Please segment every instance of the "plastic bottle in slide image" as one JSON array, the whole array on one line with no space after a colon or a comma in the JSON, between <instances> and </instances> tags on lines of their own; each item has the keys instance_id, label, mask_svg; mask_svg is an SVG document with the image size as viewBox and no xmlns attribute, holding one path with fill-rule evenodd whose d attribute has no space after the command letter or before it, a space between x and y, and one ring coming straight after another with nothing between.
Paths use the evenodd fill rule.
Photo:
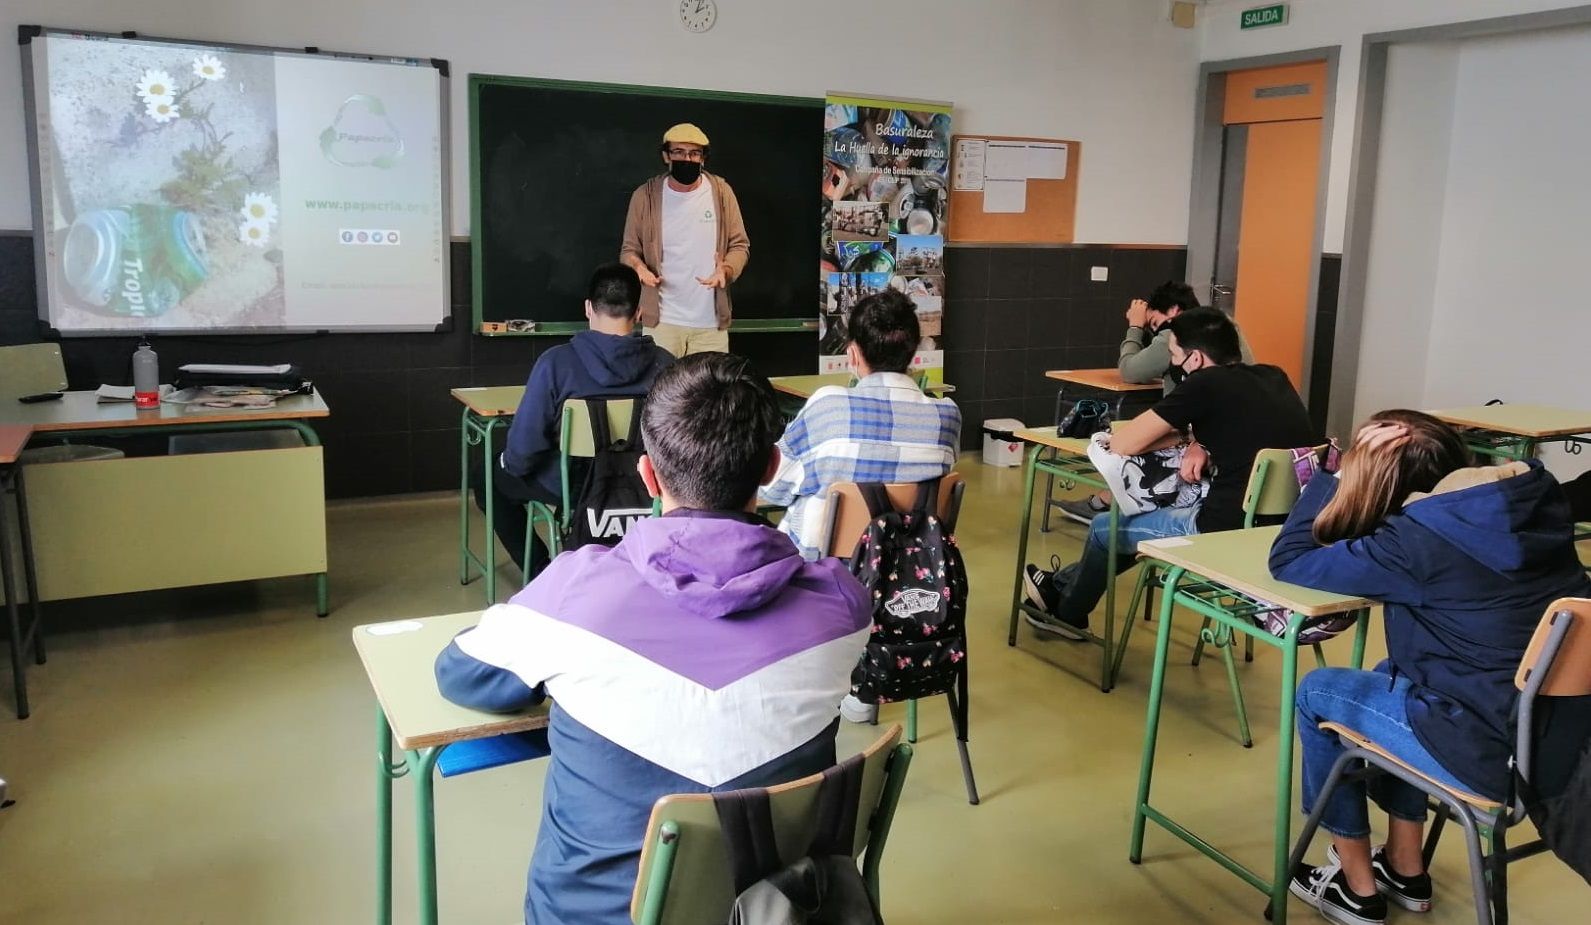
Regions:
<instances>
[{"instance_id":1,"label":"plastic bottle in slide image","mask_svg":"<svg viewBox=\"0 0 1591 925\"><path fill-rule=\"evenodd\" d=\"M163 315L194 291L209 275L204 236L197 219L189 212L158 205L138 204L126 208L94 210L80 214L68 229L61 253L61 272L69 292L85 307L102 314L122 317L147 318Z\"/></svg>"}]
</instances>

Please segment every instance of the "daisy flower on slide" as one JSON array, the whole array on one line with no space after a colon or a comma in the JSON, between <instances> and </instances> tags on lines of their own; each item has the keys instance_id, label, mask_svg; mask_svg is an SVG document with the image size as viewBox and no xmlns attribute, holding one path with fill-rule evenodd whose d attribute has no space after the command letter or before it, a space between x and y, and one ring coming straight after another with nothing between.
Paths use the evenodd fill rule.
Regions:
<instances>
[{"instance_id":1,"label":"daisy flower on slide","mask_svg":"<svg viewBox=\"0 0 1591 925\"><path fill-rule=\"evenodd\" d=\"M244 204L240 211L243 218L246 222L255 222L263 224L275 223L278 216L278 208L271 197L264 193L254 192L246 195Z\"/></svg>"},{"instance_id":2,"label":"daisy flower on slide","mask_svg":"<svg viewBox=\"0 0 1591 925\"><path fill-rule=\"evenodd\" d=\"M268 223L261 221L247 221L239 224L239 240L243 243L251 246L263 248L269 240L269 228Z\"/></svg>"},{"instance_id":3,"label":"daisy flower on slide","mask_svg":"<svg viewBox=\"0 0 1591 925\"><path fill-rule=\"evenodd\" d=\"M168 97L163 99L150 99L146 105L146 114L155 121L159 123L164 123L172 121L180 116L180 107L172 102Z\"/></svg>"},{"instance_id":4,"label":"daisy flower on slide","mask_svg":"<svg viewBox=\"0 0 1591 925\"><path fill-rule=\"evenodd\" d=\"M137 93L146 104L151 104L158 101L173 102L175 91L174 82L169 74L164 71L156 69L145 70L142 78L137 85Z\"/></svg>"},{"instance_id":5,"label":"daisy flower on slide","mask_svg":"<svg viewBox=\"0 0 1591 925\"><path fill-rule=\"evenodd\" d=\"M204 80L211 81L219 80L225 77L225 67L215 55L207 54L196 58L192 65L193 73Z\"/></svg>"}]
</instances>

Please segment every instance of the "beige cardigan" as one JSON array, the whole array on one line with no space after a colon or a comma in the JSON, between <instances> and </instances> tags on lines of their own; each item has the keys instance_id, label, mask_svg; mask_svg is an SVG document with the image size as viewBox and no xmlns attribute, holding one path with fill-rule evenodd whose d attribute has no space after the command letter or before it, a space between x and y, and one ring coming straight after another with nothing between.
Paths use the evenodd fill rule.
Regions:
<instances>
[{"instance_id":1,"label":"beige cardigan","mask_svg":"<svg viewBox=\"0 0 1591 925\"><path fill-rule=\"evenodd\" d=\"M655 274L660 273L662 258L661 224L662 214L662 189L668 175L664 174L653 178L634 190L629 204L620 255L620 262L633 267L637 259ZM749 243L737 199L729 184L721 178L704 171L703 176L712 185L718 215L717 232L717 261L727 267L726 283L731 283L741 275L749 258ZM660 296L657 287L643 287L640 305L642 325L655 328L660 318ZM732 313L732 305L727 286L715 291L715 309L719 330L728 329Z\"/></svg>"}]
</instances>

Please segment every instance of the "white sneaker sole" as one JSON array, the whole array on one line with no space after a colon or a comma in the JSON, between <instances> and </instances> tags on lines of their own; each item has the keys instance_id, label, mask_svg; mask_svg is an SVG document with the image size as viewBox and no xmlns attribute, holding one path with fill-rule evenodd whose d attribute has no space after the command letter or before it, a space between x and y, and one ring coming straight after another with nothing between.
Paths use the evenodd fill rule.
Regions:
<instances>
[{"instance_id":1,"label":"white sneaker sole","mask_svg":"<svg viewBox=\"0 0 1591 925\"><path fill-rule=\"evenodd\" d=\"M1385 919L1371 919L1356 915L1335 905L1319 903L1307 888L1290 879L1289 888L1291 894L1317 910L1326 919L1339 925L1385 925Z\"/></svg>"},{"instance_id":2,"label":"white sneaker sole","mask_svg":"<svg viewBox=\"0 0 1591 925\"><path fill-rule=\"evenodd\" d=\"M1024 613L1024 618L1029 625L1039 632L1074 641L1087 641L1089 637L1085 631L1068 625L1048 623L1039 619L1028 613Z\"/></svg>"},{"instance_id":3,"label":"white sneaker sole","mask_svg":"<svg viewBox=\"0 0 1591 925\"><path fill-rule=\"evenodd\" d=\"M1046 609L1040 587L1034 581L1029 571L1024 567L1023 580L1026 603L1030 606L1040 609Z\"/></svg>"}]
</instances>

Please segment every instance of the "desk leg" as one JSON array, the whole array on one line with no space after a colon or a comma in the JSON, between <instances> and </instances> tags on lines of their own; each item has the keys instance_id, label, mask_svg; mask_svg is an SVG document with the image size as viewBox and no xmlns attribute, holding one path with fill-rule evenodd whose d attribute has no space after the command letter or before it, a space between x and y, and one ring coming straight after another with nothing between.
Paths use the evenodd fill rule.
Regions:
<instances>
[{"instance_id":1,"label":"desk leg","mask_svg":"<svg viewBox=\"0 0 1591 925\"><path fill-rule=\"evenodd\" d=\"M316 573L317 616L323 618L329 614L329 589L327 572Z\"/></svg>"},{"instance_id":2,"label":"desk leg","mask_svg":"<svg viewBox=\"0 0 1591 925\"><path fill-rule=\"evenodd\" d=\"M392 864L392 780L406 771L404 765L394 766L392 762L392 740L390 728L383 709L377 704L377 773L376 796L377 824L377 890L376 919L377 925L391 925Z\"/></svg>"},{"instance_id":3,"label":"desk leg","mask_svg":"<svg viewBox=\"0 0 1591 925\"><path fill-rule=\"evenodd\" d=\"M1026 461L1024 499L1019 523L1016 568L1008 634L1008 646L1015 646L1016 642L1020 607L1022 601L1024 572L1027 560L1027 552L1036 473L1036 463L1041 447L1035 445L1029 448Z\"/></svg>"},{"instance_id":4,"label":"desk leg","mask_svg":"<svg viewBox=\"0 0 1591 925\"><path fill-rule=\"evenodd\" d=\"M1055 478L1053 474L1047 473L1041 517L1040 533L1048 533L1051 529L1050 520L1052 508L1054 507L1053 492ZM1065 389L1064 385L1057 390L1053 425L1058 429L1062 419L1063 398Z\"/></svg>"},{"instance_id":5,"label":"desk leg","mask_svg":"<svg viewBox=\"0 0 1591 925\"><path fill-rule=\"evenodd\" d=\"M31 542L30 525L24 486L24 468L18 465L13 468L13 482L18 516L19 534L26 589L30 606L31 617L30 630L35 662L40 665L46 664L46 656L42 620L42 604L37 585L36 569Z\"/></svg>"},{"instance_id":6,"label":"desk leg","mask_svg":"<svg viewBox=\"0 0 1591 925\"><path fill-rule=\"evenodd\" d=\"M434 766L441 752L440 746L407 753L409 766L412 771L415 797L419 919L422 925L437 925L439 918L436 865L434 804Z\"/></svg>"},{"instance_id":7,"label":"desk leg","mask_svg":"<svg viewBox=\"0 0 1591 925\"><path fill-rule=\"evenodd\" d=\"M1175 566L1165 576L1161 597L1161 608L1148 702L1144 737L1129 856L1129 860L1135 864L1141 863L1145 828L1157 739L1166 666L1168 661L1175 592L1185 570Z\"/></svg>"},{"instance_id":8,"label":"desk leg","mask_svg":"<svg viewBox=\"0 0 1591 925\"><path fill-rule=\"evenodd\" d=\"M470 495L468 483L469 469L469 454L471 423L471 413L469 408L465 407L462 413L460 431L460 547L459 572L461 585L468 584L470 559L469 546L469 511Z\"/></svg>"},{"instance_id":9,"label":"desk leg","mask_svg":"<svg viewBox=\"0 0 1591 925\"><path fill-rule=\"evenodd\" d=\"M1273 840L1273 872L1270 888L1271 925L1286 925L1290 872L1288 864L1291 847L1291 820L1294 777L1295 726L1295 703L1298 655L1297 635L1303 619L1293 614L1283 639L1282 654L1283 660L1279 710L1278 751L1275 787L1275 818Z\"/></svg>"},{"instance_id":10,"label":"desk leg","mask_svg":"<svg viewBox=\"0 0 1591 925\"><path fill-rule=\"evenodd\" d=\"M1115 601L1116 597L1117 569L1119 558L1118 546L1120 512L1116 499L1112 496L1109 509L1107 568L1109 576L1105 592L1105 630L1102 641L1102 662L1100 688L1102 692L1109 692L1113 686L1113 671L1112 646L1114 637Z\"/></svg>"},{"instance_id":11,"label":"desk leg","mask_svg":"<svg viewBox=\"0 0 1591 925\"><path fill-rule=\"evenodd\" d=\"M494 466L493 435L495 419L489 419L483 429L482 443L483 449L483 486L485 531L482 557L487 607L496 603L496 546L494 516Z\"/></svg>"}]
</instances>

